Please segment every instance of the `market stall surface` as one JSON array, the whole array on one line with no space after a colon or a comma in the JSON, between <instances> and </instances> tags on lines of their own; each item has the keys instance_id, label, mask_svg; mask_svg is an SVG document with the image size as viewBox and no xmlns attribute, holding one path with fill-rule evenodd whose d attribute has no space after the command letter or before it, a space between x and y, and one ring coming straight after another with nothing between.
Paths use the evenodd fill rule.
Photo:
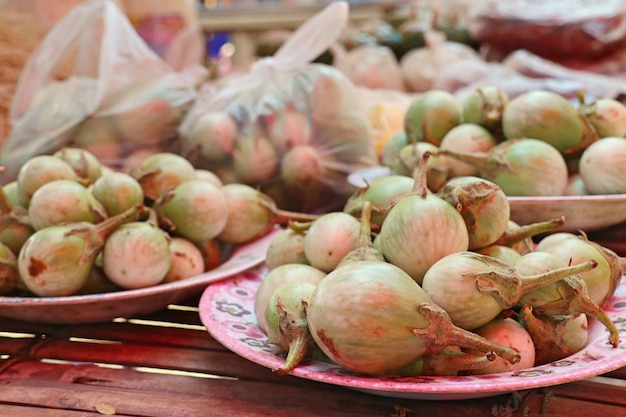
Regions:
<instances>
[{"instance_id":1,"label":"market stall surface","mask_svg":"<svg viewBox=\"0 0 626 417\"><path fill-rule=\"evenodd\" d=\"M552 387L511 392L490 397L453 401L404 399L371 394L291 376L275 376L269 369L236 355L210 336L200 320L197 308L201 294L197 295L150 315L121 318L98 324L56 325L24 322L0 317L0 416L72 417L106 415L157 417L244 416L360 416L421 417L438 416L494 417L619 416L626 415L626 367L599 376ZM605 235L623 257L625 227L621 233L614 231Z\"/></svg>"},{"instance_id":2,"label":"market stall surface","mask_svg":"<svg viewBox=\"0 0 626 417\"><path fill-rule=\"evenodd\" d=\"M150 316L115 320L107 323L72 325L45 325L2 319L0 334L0 416L15 416L67 417L105 415L165 417L204 416L453 416L562 416L623 415L626 411L626 367L598 377L543 389L522 391L486 398L456 401L428 401L408 400L361 393L348 389L293 377L273 375L269 370L231 353L208 335L201 323L195 308L198 299L190 299Z\"/></svg>"}]
</instances>

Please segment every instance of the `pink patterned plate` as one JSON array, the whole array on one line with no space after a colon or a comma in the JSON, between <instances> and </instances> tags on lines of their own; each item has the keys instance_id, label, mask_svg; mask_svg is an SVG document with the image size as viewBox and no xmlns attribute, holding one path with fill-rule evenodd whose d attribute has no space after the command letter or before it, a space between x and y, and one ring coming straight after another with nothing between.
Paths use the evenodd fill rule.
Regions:
<instances>
[{"instance_id":1,"label":"pink patterned plate","mask_svg":"<svg viewBox=\"0 0 626 417\"><path fill-rule=\"evenodd\" d=\"M608 334L604 327L591 319L588 345L581 351L565 359L520 371L479 376L439 377L409 377L391 376L378 378L356 375L336 365L310 360L291 371L295 376L384 396L431 400L454 400L494 396L513 391L557 385L599 375L626 366L626 341L622 340L618 348L611 347L607 341ZM273 345L268 343L266 335L258 328L254 312L254 299L257 288L267 272L266 264L261 264L232 278L209 285L202 295L199 306L200 318L212 336L233 352L251 361L271 369L281 366L284 362L284 357ZM614 321L621 333L626 333L626 275L614 297L607 302L605 309L610 318Z\"/></svg>"},{"instance_id":2,"label":"pink patterned plate","mask_svg":"<svg viewBox=\"0 0 626 417\"><path fill-rule=\"evenodd\" d=\"M128 317L152 313L200 292L210 283L228 278L264 262L268 247L273 237L280 229L278 229L261 238L238 247L227 260L216 268L203 274L183 280L139 289L118 291L98 294L79 295L59 297L18 297L0 296L0 316L26 321L48 323L87 323L108 321L120 317Z\"/></svg>"}]
</instances>

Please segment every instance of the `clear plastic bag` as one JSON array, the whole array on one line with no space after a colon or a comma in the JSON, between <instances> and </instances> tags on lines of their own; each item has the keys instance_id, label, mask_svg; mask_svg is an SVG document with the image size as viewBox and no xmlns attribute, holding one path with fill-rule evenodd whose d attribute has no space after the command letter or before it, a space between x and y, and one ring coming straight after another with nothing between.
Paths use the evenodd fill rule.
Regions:
<instances>
[{"instance_id":1,"label":"clear plastic bag","mask_svg":"<svg viewBox=\"0 0 626 417\"><path fill-rule=\"evenodd\" d=\"M310 63L337 40L347 20L348 2L340 1L332 3L303 24L279 49L273 56L259 59L245 74L234 74L208 83L203 86L196 101L180 127L181 153L197 167L213 170L225 183L238 182L257 186L274 198L281 208L311 212L322 212L342 206L355 188L347 182L347 176L355 170L376 164L377 160L371 128L357 98L354 84L340 71L330 65Z\"/></svg>"},{"instance_id":2,"label":"clear plastic bag","mask_svg":"<svg viewBox=\"0 0 626 417\"><path fill-rule=\"evenodd\" d=\"M391 48L383 45L360 45L348 50L339 44L330 47L333 54L333 65L340 70L356 85L373 89L377 89L405 91L404 83L400 66Z\"/></svg>"},{"instance_id":3,"label":"clear plastic bag","mask_svg":"<svg viewBox=\"0 0 626 417\"><path fill-rule=\"evenodd\" d=\"M204 35L198 19L198 9L196 0L159 0L158 2L142 0L111 0L121 8L127 16L139 35L149 46L171 66L176 70L181 70L191 65L203 65L206 57ZM38 21L40 26L37 31L50 29L74 8L81 4L94 0L2 0L2 10L17 12L30 16Z\"/></svg>"},{"instance_id":4,"label":"clear plastic bag","mask_svg":"<svg viewBox=\"0 0 626 417\"><path fill-rule=\"evenodd\" d=\"M111 1L94 0L85 2L72 10L52 28L31 56L23 68L11 108L10 118L13 128L6 140L0 154L0 163L6 168L1 181L8 182L15 178L20 166L27 160L36 155L52 153L64 146L76 146L90 150L106 164L114 168L121 166L126 155L135 149L145 147L167 147L177 136L177 128L196 96L195 84L204 76L206 70L200 67L189 67L183 72L176 72L157 55L139 36L124 13Z\"/></svg>"},{"instance_id":5,"label":"clear plastic bag","mask_svg":"<svg viewBox=\"0 0 626 417\"><path fill-rule=\"evenodd\" d=\"M471 77L482 70L484 62L476 51L466 44L447 40L445 33L430 30L424 33L425 46L410 50L400 60L401 75L409 91L416 92L424 92L432 89L444 87L436 85L442 74L447 71L452 73L446 78L453 76L461 82L462 78ZM458 65L466 65L464 71L458 71ZM467 71L471 66L476 69Z\"/></svg>"},{"instance_id":6,"label":"clear plastic bag","mask_svg":"<svg viewBox=\"0 0 626 417\"><path fill-rule=\"evenodd\" d=\"M626 81L622 78L568 68L524 50L519 50L509 55L502 63L488 62L489 70L483 77L477 78L474 82L454 91L462 101L477 88L487 85L498 86L511 98L531 90L548 90L559 94L569 99L573 102L577 102L581 91L589 101L599 98L617 98L626 93Z\"/></svg>"},{"instance_id":7,"label":"clear plastic bag","mask_svg":"<svg viewBox=\"0 0 626 417\"><path fill-rule=\"evenodd\" d=\"M534 79L550 79L554 82L562 81L566 80L575 85L578 85L578 91L583 91L589 98L593 97L598 98L616 98L626 93L626 80L621 76L615 76L596 73L589 71L572 69L555 62L544 59L527 51L519 50L507 56L503 63L507 68L511 68L518 73ZM567 92L566 96L576 96L577 91L572 90Z\"/></svg>"}]
</instances>

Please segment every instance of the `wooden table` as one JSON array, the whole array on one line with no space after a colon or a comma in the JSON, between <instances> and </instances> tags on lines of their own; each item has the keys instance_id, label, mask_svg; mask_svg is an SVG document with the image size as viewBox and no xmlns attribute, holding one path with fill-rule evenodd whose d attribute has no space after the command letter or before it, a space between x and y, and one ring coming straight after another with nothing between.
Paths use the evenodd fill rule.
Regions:
<instances>
[{"instance_id":1,"label":"wooden table","mask_svg":"<svg viewBox=\"0 0 626 417\"><path fill-rule=\"evenodd\" d=\"M599 377L559 386L479 399L456 401L421 401L382 397L289 376L281 377L229 351L211 337L202 326L196 310L197 298L192 298L177 306L140 319L68 326L34 324L2 319L0 326L0 416L79 417L103 415L167 417L242 416L433 417L458 416L474 417L555 416L571 417L610 416L626 416L626 368Z\"/></svg>"},{"instance_id":2,"label":"wooden table","mask_svg":"<svg viewBox=\"0 0 626 417\"><path fill-rule=\"evenodd\" d=\"M429 401L400 399L373 395L290 376L275 376L267 369L232 353L211 337L202 325L197 310L200 293L190 299L149 316L116 320L100 324L52 325L20 322L0 317L0 416L23 417L83 417L104 415L166 417L251 416L423 417L540 417L561 417L626 416L626 367L601 376L549 388L515 392L488 398L454 401ZM604 243L619 242L618 248L623 248L625 225L620 234L616 231L595 237L610 239Z\"/></svg>"}]
</instances>

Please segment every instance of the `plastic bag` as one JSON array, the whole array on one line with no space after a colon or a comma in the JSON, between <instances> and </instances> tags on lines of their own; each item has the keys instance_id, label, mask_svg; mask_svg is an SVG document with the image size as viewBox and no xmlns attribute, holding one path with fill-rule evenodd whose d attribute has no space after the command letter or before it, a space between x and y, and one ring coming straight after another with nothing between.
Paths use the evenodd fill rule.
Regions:
<instances>
[{"instance_id":1,"label":"plastic bag","mask_svg":"<svg viewBox=\"0 0 626 417\"><path fill-rule=\"evenodd\" d=\"M478 78L474 82L456 90L455 95L462 101L477 88L487 85L499 86L511 99L530 90L548 90L562 95L576 104L581 91L589 102L598 98L617 98L626 93L626 82L622 78L571 69L526 51L520 50L510 54L502 63L488 62L490 70L482 78Z\"/></svg>"},{"instance_id":2,"label":"plastic bag","mask_svg":"<svg viewBox=\"0 0 626 417\"><path fill-rule=\"evenodd\" d=\"M177 73L152 51L138 35L123 12L113 2L96 0L83 3L70 11L46 36L28 60L22 72L11 108L10 118L13 128L4 145L0 157L0 163L7 169L1 179L7 182L14 179L21 164L35 155L52 153L64 146L76 146L90 150L106 164L114 168L118 167L128 153L137 148L167 146L177 135L177 127L196 96L194 85L204 74L201 68L190 68L184 73Z\"/></svg>"},{"instance_id":3,"label":"plastic bag","mask_svg":"<svg viewBox=\"0 0 626 417\"><path fill-rule=\"evenodd\" d=\"M347 20L348 4L342 0L331 4L307 21L285 42L273 56L259 59L247 73L230 75L204 85L180 128L182 154L197 167L210 169L226 183L235 182L255 185L273 197L281 208L313 212L327 211L343 205L355 188L347 182L347 177L352 171L377 164L377 160L370 126L356 98L354 84L339 70L329 65L310 63L337 40Z\"/></svg>"},{"instance_id":4,"label":"plastic bag","mask_svg":"<svg viewBox=\"0 0 626 417\"><path fill-rule=\"evenodd\" d=\"M391 48L381 45L360 45L348 50L339 44L335 44L331 48L333 56L333 65L344 73L355 85L375 89L385 89L404 91L405 89L403 77L400 68L400 66Z\"/></svg>"},{"instance_id":5,"label":"plastic bag","mask_svg":"<svg viewBox=\"0 0 626 417\"><path fill-rule=\"evenodd\" d=\"M192 65L203 65L206 57L204 35L198 20L197 1L193 0L159 0L158 2L142 0L112 0L126 14L135 29L145 42L175 70L181 70ZM18 12L30 16L38 21L41 29L46 31L60 21L74 8L81 4L92 0L2 0L2 10Z\"/></svg>"},{"instance_id":6,"label":"plastic bag","mask_svg":"<svg viewBox=\"0 0 626 417\"><path fill-rule=\"evenodd\" d=\"M622 0L605 0L601 1L581 0L545 0L541 1L529 0L481 0L470 11L469 30L472 38L491 49L496 50L503 56L517 49L524 49L548 59L557 60L572 58L591 60L604 56L626 45L626 3Z\"/></svg>"},{"instance_id":7,"label":"plastic bag","mask_svg":"<svg viewBox=\"0 0 626 417\"><path fill-rule=\"evenodd\" d=\"M503 62L503 64L521 74L535 79L540 78L558 80L569 80L578 84L579 91L584 91L588 98L616 98L626 93L626 80L621 76L613 76L581 70L572 69L551 61L542 58L527 51L519 50L509 55ZM575 96L576 92L572 91L564 95Z\"/></svg>"},{"instance_id":8,"label":"plastic bag","mask_svg":"<svg viewBox=\"0 0 626 417\"><path fill-rule=\"evenodd\" d=\"M426 46L412 49L401 58L400 63L402 77L409 91L422 92L434 89L438 79L444 71L458 72L457 66L461 63L475 67L482 68L483 61L477 52L467 45L459 42L448 41L444 32L428 31L424 34ZM459 72L460 77L466 75ZM470 71L471 75L476 71Z\"/></svg>"}]
</instances>

